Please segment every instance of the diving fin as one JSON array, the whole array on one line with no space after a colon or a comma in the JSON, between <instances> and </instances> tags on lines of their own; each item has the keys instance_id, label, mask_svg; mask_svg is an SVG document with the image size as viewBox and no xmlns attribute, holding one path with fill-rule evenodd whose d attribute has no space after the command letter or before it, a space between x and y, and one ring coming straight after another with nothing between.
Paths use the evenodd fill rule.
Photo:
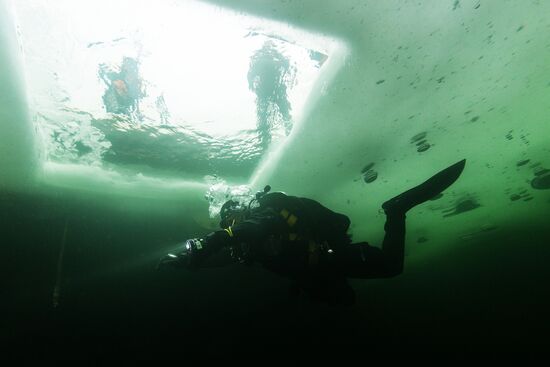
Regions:
<instances>
[{"instance_id":1,"label":"diving fin","mask_svg":"<svg viewBox=\"0 0 550 367\"><path fill-rule=\"evenodd\" d=\"M466 160L464 159L444 169L433 176L423 183L383 203L382 207L387 214L404 214L413 207L433 198L453 184L460 176L465 166Z\"/></svg>"}]
</instances>

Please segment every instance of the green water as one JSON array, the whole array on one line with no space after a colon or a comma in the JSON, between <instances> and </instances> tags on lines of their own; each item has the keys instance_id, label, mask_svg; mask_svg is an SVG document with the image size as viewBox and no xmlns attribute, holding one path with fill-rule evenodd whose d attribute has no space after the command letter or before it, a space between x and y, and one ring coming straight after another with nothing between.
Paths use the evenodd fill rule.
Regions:
<instances>
[{"instance_id":1,"label":"green water","mask_svg":"<svg viewBox=\"0 0 550 367\"><path fill-rule=\"evenodd\" d=\"M76 343L81 348L101 348L106 351L136 345L148 348L176 347L180 343L217 350L243 343L321 343L406 343L442 343L447 346L476 344L547 343L548 314L547 281L550 275L547 229L527 224L511 226L495 234L482 235L472 240L437 245L452 247L445 255L416 263L407 256L404 274L396 278L381 280L351 280L358 296L356 305L346 308L330 306L288 296L288 281L271 274L257 266L234 265L227 268L188 272L168 269L160 272L154 271L159 249L169 249L172 243L205 231L177 218L181 208L176 208L170 213L159 213L155 202L143 203L151 210L149 215L128 215L123 208L114 210L82 198L60 195L54 198L22 197L3 193L0 199L3 208L1 222L2 240L1 258L4 277L3 306L10 316L4 325L1 336L13 340L30 342L37 348ZM65 225L67 229L58 306L54 306L53 292L57 277L56 273ZM419 246L410 236L406 239L408 248Z\"/></svg>"},{"instance_id":2,"label":"green water","mask_svg":"<svg viewBox=\"0 0 550 367\"><path fill-rule=\"evenodd\" d=\"M524 347L549 345L549 317L550 244L550 80L549 5L541 1L337 1L237 1L211 0L212 4L338 38L346 45L332 54L309 54L320 66L320 78L313 86L301 118L291 124L295 111L286 96L291 84L275 83L293 74L285 60L279 60L285 71L270 71L263 87L252 88L254 76L243 74L243 82L253 95L257 127L225 140L170 124L167 113L152 125L126 125L128 116L97 118L80 109L27 110L27 99L36 107L36 96L27 96L22 76L26 65L16 57L15 30L0 22L0 71L0 266L2 270L0 339L25 345L33 352L57 356L72 350L94 353L147 353L154 356L167 350L225 352L253 345L272 353L282 344L300 350L305 345L360 345L354 350L387 349L389 344L421 349L427 345L459 350L471 345ZM407 216L405 271L396 278L376 280L350 280L358 299L352 307L336 307L288 296L289 282L259 267L238 265L195 272L154 270L157 260L181 241L209 233L218 219L209 219L206 176L215 175L260 189L266 184L292 195L308 197L350 217L353 239L379 245L384 235L381 203L464 157L468 161L462 177L440 197L413 209ZM274 136L286 136L281 149L266 154ZM58 134L35 128L38 120L59 128ZM93 96L100 105L105 87ZM26 68L38 76L45 75L40 68ZM282 58L267 46L266 56ZM282 131L271 136L273 125ZM262 56L255 59L261 70Z\"/></svg>"}]
</instances>

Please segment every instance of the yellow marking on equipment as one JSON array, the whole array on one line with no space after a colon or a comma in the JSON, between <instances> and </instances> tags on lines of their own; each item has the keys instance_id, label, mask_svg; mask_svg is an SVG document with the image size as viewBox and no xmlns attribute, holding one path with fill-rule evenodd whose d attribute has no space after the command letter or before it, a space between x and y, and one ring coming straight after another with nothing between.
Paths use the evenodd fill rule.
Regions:
<instances>
[{"instance_id":1,"label":"yellow marking on equipment","mask_svg":"<svg viewBox=\"0 0 550 367\"><path fill-rule=\"evenodd\" d=\"M294 225L296 222L298 218L294 215L292 214L288 217L287 222L290 227L294 226Z\"/></svg>"},{"instance_id":2,"label":"yellow marking on equipment","mask_svg":"<svg viewBox=\"0 0 550 367\"><path fill-rule=\"evenodd\" d=\"M232 229L233 228L229 227L225 229L224 230L230 235L228 236L233 237L233 234Z\"/></svg>"}]
</instances>

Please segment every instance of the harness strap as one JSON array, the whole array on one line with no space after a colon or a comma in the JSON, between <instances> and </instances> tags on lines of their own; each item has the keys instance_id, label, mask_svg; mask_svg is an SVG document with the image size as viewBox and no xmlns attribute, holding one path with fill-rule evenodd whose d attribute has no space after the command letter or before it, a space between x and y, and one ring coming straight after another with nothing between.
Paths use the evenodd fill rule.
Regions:
<instances>
[{"instance_id":1,"label":"harness strap","mask_svg":"<svg viewBox=\"0 0 550 367\"><path fill-rule=\"evenodd\" d=\"M311 238L308 242L308 254L309 252L308 260L309 266L315 266L319 263L320 249L320 245ZM289 227L292 228L296 223L298 219L297 216L291 213L285 208L280 211L280 215L285 219ZM295 233L289 233L288 237L290 241L295 241L301 238Z\"/></svg>"},{"instance_id":2,"label":"harness strap","mask_svg":"<svg viewBox=\"0 0 550 367\"><path fill-rule=\"evenodd\" d=\"M225 228L224 231L226 231L230 237L233 237L234 235L231 227L227 227L229 228Z\"/></svg>"},{"instance_id":3,"label":"harness strap","mask_svg":"<svg viewBox=\"0 0 550 367\"><path fill-rule=\"evenodd\" d=\"M282 209L280 212L281 215L286 221L289 226L289 227L293 227L297 221L298 217L293 214L292 214L286 209Z\"/></svg>"}]
</instances>

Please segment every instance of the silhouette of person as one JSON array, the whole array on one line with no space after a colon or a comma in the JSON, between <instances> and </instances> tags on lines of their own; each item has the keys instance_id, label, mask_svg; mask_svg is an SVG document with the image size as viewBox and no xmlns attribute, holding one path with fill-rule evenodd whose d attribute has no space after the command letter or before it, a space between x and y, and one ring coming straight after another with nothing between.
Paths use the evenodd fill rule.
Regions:
<instances>
[{"instance_id":1,"label":"silhouette of person","mask_svg":"<svg viewBox=\"0 0 550 367\"><path fill-rule=\"evenodd\" d=\"M107 112L128 115L135 114L139 116L139 102L144 96L142 81L139 75L139 63L135 59L128 57L124 57L122 64L118 72L111 70L104 64L100 65L100 69L99 73L100 77L108 87L103 96L103 102Z\"/></svg>"},{"instance_id":2,"label":"silhouette of person","mask_svg":"<svg viewBox=\"0 0 550 367\"><path fill-rule=\"evenodd\" d=\"M347 232L351 222L346 215L334 212L315 200L287 195L281 192L270 192L269 185L246 206L231 200L225 203L220 211L222 229L211 233L204 237L187 240L179 253L165 255L160 261L158 267L171 266L195 269L212 266L215 255L223 249L230 249L232 262L259 263L271 271L291 279L291 290L293 294L304 292L313 299L336 304L354 304L355 294L346 278L359 278L363 279L392 277L402 273L404 264L405 226L406 213L415 206L435 197L457 180L465 166L465 160L461 160L436 174L423 183L383 203L382 207L386 215L385 235L381 248L372 246L366 242L353 243Z\"/></svg>"}]
</instances>

